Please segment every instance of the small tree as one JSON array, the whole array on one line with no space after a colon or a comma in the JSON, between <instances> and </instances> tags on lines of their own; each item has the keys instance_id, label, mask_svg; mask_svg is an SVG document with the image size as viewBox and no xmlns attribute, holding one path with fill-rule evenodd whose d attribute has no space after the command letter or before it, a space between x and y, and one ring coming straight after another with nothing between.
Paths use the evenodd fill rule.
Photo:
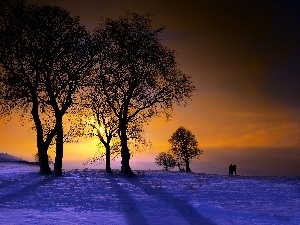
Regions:
<instances>
[{"instance_id":1,"label":"small tree","mask_svg":"<svg viewBox=\"0 0 300 225\"><path fill-rule=\"evenodd\" d=\"M189 165L191 159L198 156L204 152L198 148L198 143L196 139L194 134L190 131L181 126L174 133L169 140L171 144L171 150L176 157L178 162L179 161L183 161L186 167L186 172L191 172Z\"/></svg>"},{"instance_id":2,"label":"small tree","mask_svg":"<svg viewBox=\"0 0 300 225\"><path fill-rule=\"evenodd\" d=\"M112 152L114 158L119 155L120 155L119 142L117 138L118 126L118 121L105 102L102 102L102 96L97 94L96 89L98 87L95 87L94 92L95 95L90 95L88 107L92 110L90 117L95 121L88 124L92 127L92 131L87 134L93 133L92 134L96 133L96 135L105 148L105 153L98 157L94 157L93 160L94 161L102 160L105 155L106 167L106 172L110 173L111 171L110 161ZM115 151L111 152L113 148ZM89 115L84 115L87 116Z\"/></svg>"},{"instance_id":3,"label":"small tree","mask_svg":"<svg viewBox=\"0 0 300 225\"><path fill-rule=\"evenodd\" d=\"M83 130L85 130L78 135L92 138L97 136L100 143L98 151L96 155L83 164L92 164L96 162L106 162L106 172L110 173L111 171L110 161L113 160L121 155L121 148L119 134L118 136L119 128L118 119L104 100L103 102L103 97L98 91L98 87L91 85L90 89L86 91L84 95L82 95L83 99L81 103L82 108L76 115L81 122L84 126ZM149 147L150 143L145 139L144 134L145 132L142 126L139 124L128 123L128 144L132 147L133 151L131 153L139 152L146 147Z\"/></svg>"},{"instance_id":4,"label":"small tree","mask_svg":"<svg viewBox=\"0 0 300 225\"><path fill-rule=\"evenodd\" d=\"M171 169L174 168L176 165L176 159L170 154L164 152L160 152L158 156L156 156L155 161L156 164L160 166L163 166L167 171L170 167Z\"/></svg>"}]
</instances>

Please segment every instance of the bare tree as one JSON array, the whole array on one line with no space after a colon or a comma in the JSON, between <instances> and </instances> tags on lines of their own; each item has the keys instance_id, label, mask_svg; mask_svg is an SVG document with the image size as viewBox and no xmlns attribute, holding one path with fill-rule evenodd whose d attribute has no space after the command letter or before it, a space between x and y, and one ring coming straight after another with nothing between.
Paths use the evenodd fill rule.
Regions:
<instances>
[{"instance_id":1,"label":"bare tree","mask_svg":"<svg viewBox=\"0 0 300 225\"><path fill-rule=\"evenodd\" d=\"M64 140L63 123L63 117L75 101L79 100L76 96L84 79L92 65L92 57L90 45L90 36L84 27L80 25L78 17L73 18L67 11L57 7L30 5L23 4L21 8L17 3L17 7L12 8L10 14L5 19L4 26L1 26L0 57L1 73L0 78L2 104L9 110L13 108L20 108L26 112L30 112L35 125L37 136L37 145L40 158L40 173L51 171L48 164L47 150L55 135L56 135L56 141L55 173L59 176L62 175L63 141ZM50 120L43 121L43 115L47 110ZM45 132L44 126L48 127Z\"/></svg>"},{"instance_id":2,"label":"bare tree","mask_svg":"<svg viewBox=\"0 0 300 225\"><path fill-rule=\"evenodd\" d=\"M110 159L111 161L111 154L115 159L120 153L118 133L118 123L117 119L113 113L112 113L111 109L106 103L102 101L102 97L97 91L97 87L94 87L92 93L94 94L89 95L86 107L91 110L89 114L84 115L88 124L92 129L87 134L91 136L97 136L102 144L105 148L105 153L99 155L94 157L89 161L92 163L98 161L102 161L105 156L106 168L106 172L111 173ZM88 119L87 115L90 115Z\"/></svg>"},{"instance_id":3,"label":"bare tree","mask_svg":"<svg viewBox=\"0 0 300 225\"><path fill-rule=\"evenodd\" d=\"M86 92L83 98L85 103L80 105L84 106L80 112L82 113L76 114L85 125L85 132L82 134L85 136L92 137L97 136L101 144L96 155L90 159L84 164L92 164L96 162L102 162L105 158L106 166L106 172L111 172L110 161L120 156L121 151L120 144L120 139L118 134L119 130L118 119L112 111L105 101L103 101L103 96L98 91L98 85L91 85L89 91L91 92ZM144 138L144 131L140 124L136 124L128 123L128 142L130 146L135 150L130 152L135 153L141 151L146 147L150 147L150 143ZM101 151L101 147L104 147L105 152Z\"/></svg>"},{"instance_id":4,"label":"bare tree","mask_svg":"<svg viewBox=\"0 0 300 225\"><path fill-rule=\"evenodd\" d=\"M122 163L121 170L123 175L131 176L133 173L129 165L130 157L130 152L128 146L128 125L129 123L142 125L149 122L152 118L158 116L163 112L167 116L171 115L174 104L185 105L188 99L190 99L194 87L190 78L178 69L178 65L175 59L175 53L161 44L158 35L163 29L153 29L150 15L141 15L133 13L129 13L117 20L107 19L95 30L94 40L99 49L97 56L97 63L95 69L96 83L100 89L101 96L111 109L118 121L118 127L121 144L121 151Z\"/></svg>"},{"instance_id":5,"label":"bare tree","mask_svg":"<svg viewBox=\"0 0 300 225\"><path fill-rule=\"evenodd\" d=\"M156 156L155 161L156 164L160 166L163 166L167 171L170 168L174 168L176 165L176 159L170 154L164 152L160 152L158 156Z\"/></svg>"},{"instance_id":6,"label":"bare tree","mask_svg":"<svg viewBox=\"0 0 300 225\"><path fill-rule=\"evenodd\" d=\"M182 162L183 161L186 167L186 172L190 172L190 160L193 158L198 156L204 152L198 148L198 143L196 139L194 134L190 131L181 126L175 131L169 140L169 141L171 145L171 150L176 157L178 162Z\"/></svg>"}]
</instances>

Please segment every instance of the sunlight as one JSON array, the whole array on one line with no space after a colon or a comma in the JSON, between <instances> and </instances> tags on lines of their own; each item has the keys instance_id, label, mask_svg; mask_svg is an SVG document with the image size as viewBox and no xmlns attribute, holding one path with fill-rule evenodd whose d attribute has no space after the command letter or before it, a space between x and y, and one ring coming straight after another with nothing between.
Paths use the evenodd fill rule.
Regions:
<instances>
[{"instance_id":1,"label":"sunlight","mask_svg":"<svg viewBox=\"0 0 300 225\"><path fill-rule=\"evenodd\" d=\"M101 134L104 135L105 133L105 128L102 126L100 126L99 129Z\"/></svg>"},{"instance_id":2,"label":"sunlight","mask_svg":"<svg viewBox=\"0 0 300 225\"><path fill-rule=\"evenodd\" d=\"M96 120L92 117L88 119L86 119L86 123L94 127L93 132L96 136L97 134L97 130L99 130L102 136L103 135L105 134L105 130L104 126L99 125Z\"/></svg>"},{"instance_id":3,"label":"sunlight","mask_svg":"<svg viewBox=\"0 0 300 225\"><path fill-rule=\"evenodd\" d=\"M92 157L96 154L98 150L99 140L97 137L94 137L90 139L83 140L79 143L66 143L65 146L65 150L64 155L65 161L71 161L82 160L82 162L84 162L88 160L88 159Z\"/></svg>"}]
</instances>

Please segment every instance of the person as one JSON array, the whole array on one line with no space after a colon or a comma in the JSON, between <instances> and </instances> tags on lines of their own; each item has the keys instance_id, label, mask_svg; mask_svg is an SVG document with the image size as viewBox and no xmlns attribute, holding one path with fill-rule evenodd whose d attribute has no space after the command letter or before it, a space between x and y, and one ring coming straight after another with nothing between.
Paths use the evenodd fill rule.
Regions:
<instances>
[{"instance_id":1,"label":"person","mask_svg":"<svg viewBox=\"0 0 300 225\"><path fill-rule=\"evenodd\" d=\"M232 168L232 175L236 175L236 165L233 165Z\"/></svg>"},{"instance_id":2,"label":"person","mask_svg":"<svg viewBox=\"0 0 300 225\"><path fill-rule=\"evenodd\" d=\"M229 175L233 175L233 166L232 163L229 167Z\"/></svg>"}]
</instances>

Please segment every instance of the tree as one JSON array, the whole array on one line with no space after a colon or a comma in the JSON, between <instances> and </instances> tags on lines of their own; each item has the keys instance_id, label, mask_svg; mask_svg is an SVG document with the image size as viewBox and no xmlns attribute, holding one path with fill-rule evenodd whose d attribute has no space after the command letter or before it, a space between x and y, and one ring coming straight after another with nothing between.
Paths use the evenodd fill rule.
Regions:
<instances>
[{"instance_id":1,"label":"tree","mask_svg":"<svg viewBox=\"0 0 300 225\"><path fill-rule=\"evenodd\" d=\"M176 157L178 162L183 161L186 167L186 172L191 172L190 167L190 160L193 158L198 156L204 152L198 148L198 143L196 139L194 134L190 131L181 126L175 131L169 140L169 141L171 145L171 150Z\"/></svg>"},{"instance_id":2,"label":"tree","mask_svg":"<svg viewBox=\"0 0 300 225\"><path fill-rule=\"evenodd\" d=\"M174 168L176 165L176 159L170 154L164 152L160 152L158 156L156 156L155 161L156 164L160 166L163 166L167 171L170 168Z\"/></svg>"},{"instance_id":3,"label":"tree","mask_svg":"<svg viewBox=\"0 0 300 225\"><path fill-rule=\"evenodd\" d=\"M38 151L35 155L34 153L34 158L35 162L39 163L40 158L39 153ZM53 161L50 155L48 155L48 164L53 164Z\"/></svg>"},{"instance_id":4,"label":"tree","mask_svg":"<svg viewBox=\"0 0 300 225\"><path fill-rule=\"evenodd\" d=\"M37 146L40 158L40 172L42 173L51 171L48 164L47 150L54 137L56 146L55 172L58 176L62 175L63 141L64 137L63 126L63 117L67 112L75 101L79 100L78 96L80 87L92 64L92 57L90 45L90 36L84 27L80 25L79 18L70 16L70 13L57 7L30 5L23 4L21 8L17 3L17 7L11 8L11 13L3 19L6 22L1 26L0 57L1 72L0 76L1 94L0 98L3 105L9 110L16 108L22 109L25 113L30 112L32 118L34 122L37 135ZM49 117L45 116L46 111Z\"/></svg>"},{"instance_id":5,"label":"tree","mask_svg":"<svg viewBox=\"0 0 300 225\"><path fill-rule=\"evenodd\" d=\"M104 101L100 91L98 85L90 85L90 87L83 97L83 109L79 111L84 113L77 114L84 122L86 124L85 135L91 137L97 136L101 144L98 153L85 164L91 164L100 161L104 161L105 157L106 167L106 172L111 172L110 161L111 157L114 161L115 158L120 156L121 151L120 144L120 139L118 134L119 130L118 119L112 111L108 104ZM144 128L137 123L128 123L127 133L129 146L133 147L134 151L129 152L132 154L140 151L146 147L150 147L150 143L145 139L144 134ZM105 148L105 152L101 151L102 146Z\"/></svg>"},{"instance_id":6,"label":"tree","mask_svg":"<svg viewBox=\"0 0 300 225\"><path fill-rule=\"evenodd\" d=\"M0 81L0 90L1 108L8 114L12 112L12 109L15 109L21 113L24 118L27 112L30 112L33 120L34 120L37 134L37 146L39 154L40 169L40 173L47 173L51 172L47 159L47 150L55 134L56 130L52 128L50 132L44 131L43 122L40 117L40 113L41 109L38 96L40 79L40 74L35 63L34 63L36 55L32 50L34 41L30 42L31 39L33 39L29 23L25 20L28 18L29 10L23 1L9 1L1 5L1 12L8 12L1 15L1 22L0 61L1 68Z\"/></svg>"},{"instance_id":7,"label":"tree","mask_svg":"<svg viewBox=\"0 0 300 225\"><path fill-rule=\"evenodd\" d=\"M130 160L130 152L128 146L128 130L129 124L139 124L138 127L148 123L153 118L158 116L163 112L168 118L172 113L174 104L181 105L185 105L190 98L194 87L190 78L178 69L178 64L175 59L175 53L161 44L158 35L163 29L153 29L150 15L141 15L133 13L127 13L125 16L115 20L107 19L95 30L94 40L99 49L97 56L97 63L95 67L95 83L99 88L99 93L110 108L118 120L118 134L120 138L122 163L121 170L123 175L133 175L129 162Z\"/></svg>"},{"instance_id":8,"label":"tree","mask_svg":"<svg viewBox=\"0 0 300 225\"><path fill-rule=\"evenodd\" d=\"M85 114L84 117L88 122L88 126L92 127L92 130L89 130L87 134L91 136L97 136L102 144L105 148L105 153L101 154L100 156L96 156L92 158L91 163L98 161L102 161L105 155L106 168L106 172L111 173L110 159L111 161L111 153L113 156L113 158L117 157L120 153L119 145L119 141L117 137L118 129L118 123L117 119L111 111L111 107L108 107L106 103L102 101L102 96L98 94L97 90L97 86L92 89L92 95L89 94L87 99L88 99L86 106L91 111L85 110L85 112L91 112Z\"/></svg>"}]
</instances>

